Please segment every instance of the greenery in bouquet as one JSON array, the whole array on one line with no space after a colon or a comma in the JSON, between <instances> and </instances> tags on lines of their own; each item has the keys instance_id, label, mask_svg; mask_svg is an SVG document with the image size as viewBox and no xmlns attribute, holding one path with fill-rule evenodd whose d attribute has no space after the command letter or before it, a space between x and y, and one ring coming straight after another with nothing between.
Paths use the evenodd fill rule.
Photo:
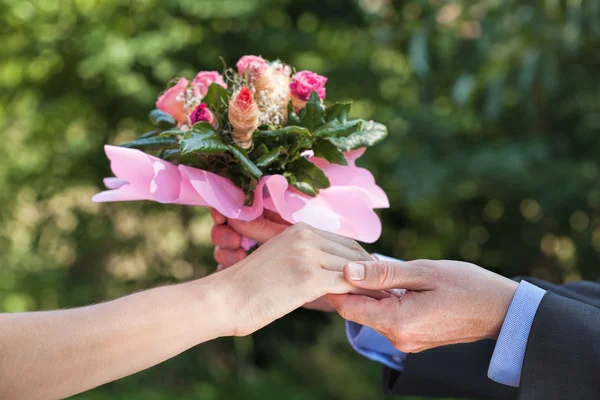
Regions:
<instances>
[{"instance_id":1,"label":"greenery in bouquet","mask_svg":"<svg viewBox=\"0 0 600 400\"><path fill-rule=\"evenodd\" d=\"M269 62L258 56L244 56L236 63L236 69L226 69L223 75L215 71L200 71L191 82L181 77L157 99L155 110L150 113L150 119L157 128L122 146L142 150L173 163L195 167L212 172L229 179L246 193L246 204L252 204L254 190L263 175L282 174L290 185L306 195L316 196L320 190L331 186L328 177L307 158L313 155L334 164L347 165L344 152L374 145L386 137L388 129L380 123L360 119L348 120L351 103L347 102L324 105L327 78L310 71L295 71L280 61Z\"/></svg>"}]
</instances>

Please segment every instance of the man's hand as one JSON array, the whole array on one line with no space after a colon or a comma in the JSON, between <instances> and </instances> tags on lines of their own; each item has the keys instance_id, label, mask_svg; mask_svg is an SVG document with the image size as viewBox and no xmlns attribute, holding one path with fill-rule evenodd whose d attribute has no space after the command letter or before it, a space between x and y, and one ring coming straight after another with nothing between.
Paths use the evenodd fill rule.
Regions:
<instances>
[{"instance_id":1,"label":"man's hand","mask_svg":"<svg viewBox=\"0 0 600 400\"><path fill-rule=\"evenodd\" d=\"M215 244L214 257L218 264L217 271L232 266L246 257L248 253L241 246L243 236L262 244L286 230L290 225L277 214L271 211L265 210L263 215L254 221L247 222L238 220L228 219L216 210L212 208L211 213L214 223L211 233L211 240Z\"/></svg>"},{"instance_id":2,"label":"man's hand","mask_svg":"<svg viewBox=\"0 0 600 400\"><path fill-rule=\"evenodd\" d=\"M329 295L328 300L344 318L372 328L389 339L396 348L404 352L411 353L449 344L472 342L488 338L497 339L509 305L518 285L513 281L469 263L450 261L417 260L409 262L370 262L350 263L343 268L346 279L357 287L369 289L382 289L403 288L408 289L401 299L389 298L378 300L358 295Z\"/></svg>"}]
</instances>

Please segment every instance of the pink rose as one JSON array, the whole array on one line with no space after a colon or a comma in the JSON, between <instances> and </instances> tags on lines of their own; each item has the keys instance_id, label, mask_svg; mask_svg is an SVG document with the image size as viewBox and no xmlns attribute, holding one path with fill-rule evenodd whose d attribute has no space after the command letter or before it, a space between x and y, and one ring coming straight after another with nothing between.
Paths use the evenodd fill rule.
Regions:
<instances>
[{"instance_id":1,"label":"pink rose","mask_svg":"<svg viewBox=\"0 0 600 400\"><path fill-rule=\"evenodd\" d=\"M217 128L218 126L217 122L212 113L207 107L205 103L201 103L196 107L190 115L190 119L192 126L198 122L204 121L210 123L213 127Z\"/></svg>"},{"instance_id":2,"label":"pink rose","mask_svg":"<svg viewBox=\"0 0 600 400\"><path fill-rule=\"evenodd\" d=\"M327 78L310 71L305 70L296 73L290 86L291 93L293 97L305 102L308 100L312 92L316 91L322 101L326 96L325 82L327 82Z\"/></svg>"},{"instance_id":3,"label":"pink rose","mask_svg":"<svg viewBox=\"0 0 600 400\"><path fill-rule=\"evenodd\" d=\"M248 69L248 76L255 77L262 76L267 70L270 64L266 60L259 56L247 55L249 56L244 56L237 62L236 66L239 74L243 76Z\"/></svg>"},{"instance_id":4,"label":"pink rose","mask_svg":"<svg viewBox=\"0 0 600 400\"><path fill-rule=\"evenodd\" d=\"M194 91L194 96L201 97L205 96L208 91L209 86L213 83L215 83L227 89L227 85L224 80L220 73L216 71L200 71L192 81L192 87Z\"/></svg>"},{"instance_id":5,"label":"pink rose","mask_svg":"<svg viewBox=\"0 0 600 400\"><path fill-rule=\"evenodd\" d=\"M172 116L180 123L185 123L187 120L187 116L185 110L185 92L189 82L184 78L180 78L176 85L168 89L162 94L161 94L156 102L156 107L160 110Z\"/></svg>"}]
</instances>

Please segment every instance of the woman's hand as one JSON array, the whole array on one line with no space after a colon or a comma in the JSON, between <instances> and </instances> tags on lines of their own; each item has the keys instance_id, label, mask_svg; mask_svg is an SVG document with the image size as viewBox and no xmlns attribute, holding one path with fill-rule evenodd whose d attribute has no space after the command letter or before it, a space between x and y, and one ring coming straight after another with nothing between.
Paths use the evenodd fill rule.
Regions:
<instances>
[{"instance_id":1,"label":"woman's hand","mask_svg":"<svg viewBox=\"0 0 600 400\"><path fill-rule=\"evenodd\" d=\"M363 260L369 255L353 240L313 228L306 224L296 224L268 241L253 253L235 265L211 277L219 288L225 288L223 294L231 316L226 319L233 321L226 335L243 336L251 333L292 311L329 293L361 293L381 298L389 295L356 288L345 280L342 272L344 265L351 261Z\"/></svg>"},{"instance_id":2,"label":"woman's hand","mask_svg":"<svg viewBox=\"0 0 600 400\"><path fill-rule=\"evenodd\" d=\"M216 247L214 251L214 257L218 264L217 271L220 271L233 265L242 260L247 256L247 252L241 248L242 235L254 240L262 244L286 230L290 225L287 221L283 220L279 215L266 209L263 216L253 221L248 222L236 220L229 220L219 212L213 209L211 213L214 223L211 234L211 238ZM322 297L303 305L304 308L328 312L334 311L335 307L331 306L325 297ZM357 261L363 261L372 260L371 256L360 246L356 245L356 255Z\"/></svg>"}]
</instances>

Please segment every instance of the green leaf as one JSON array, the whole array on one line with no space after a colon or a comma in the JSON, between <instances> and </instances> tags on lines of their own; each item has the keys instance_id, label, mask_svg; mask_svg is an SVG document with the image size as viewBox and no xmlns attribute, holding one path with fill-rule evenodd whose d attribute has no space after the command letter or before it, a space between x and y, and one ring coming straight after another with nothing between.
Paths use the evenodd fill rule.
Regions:
<instances>
[{"instance_id":1,"label":"green leaf","mask_svg":"<svg viewBox=\"0 0 600 400\"><path fill-rule=\"evenodd\" d=\"M305 158L299 158L288 165L287 171L283 175L287 179L290 184L305 194L312 196L316 196L320 189L326 188L330 186L329 180L322 170L317 167Z\"/></svg>"},{"instance_id":2,"label":"green leaf","mask_svg":"<svg viewBox=\"0 0 600 400\"><path fill-rule=\"evenodd\" d=\"M254 133L255 136L276 137L287 137L294 136L292 137L303 136L309 136L310 134L309 130L303 127L299 126L288 126L283 128L272 130L262 131L258 131Z\"/></svg>"},{"instance_id":3,"label":"green leaf","mask_svg":"<svg viewBox=\"0 0 600 400\"><path fill-rule=\"evenodd\" d=\"M181 155L180 149L168 149L170 150L166 150L164 154L163 153L162 158L166 160L176 158Z\"/></svg>"},{"instance_id":4,"label":"green leaf","mask_svg":"<svg viewBox=\"0 0 600 400\"><path fill-rule=\"evenodd\" d=\"M209 86L207 93L203 98L202 102L206 104L209 109L215 112L221 116L225 111L229 101L229 92L219 84L213 83Z\"/></svg>"},{"instance_id":5,"label":"green leaf","mask_svg":"<svg viewBox=\"0 0 600 400\"><path fill-rule=\"evenodd\" d=\"M169 128L175 126L176 122L174 118L169 114L157 109L151 111L149 115L150 120L153 125L158 126L162 128Z\"/></svg>"},{"instance_id":6,"label":"green leaf","mask_svg":"<svg viewBox=\"0 0 600 400\"><path fill-rule=\"evenodd\" d=\"M171 130L167 130L160 132L159 137L174 137L183 136L185 133L182 131L178 129L173 129Z\"/></svg>"},{"instance_id":7,"label":"green leaf","mask_svg":"<svg viewBox=\"0 0 600 400\"><path fill-rule=\"evenodd\" d=\"M325 113L325 121L328 122L335 120L337 120L342 123L346 123L351 106L352 102L346 102L342 103L335 103L326 108Z\"/></svg>"},{"instance_id":8,"label":"green leaf","mask_svg":"<svg viewBox=\"0 0 600 400\"><path fill-rule=\"evenodd\" d=\"M157 129L150 131L145 133L141 135L138 139L147 138L151 137L156 136L161 133L161 130Z\"/></svg>"},{"instance_id":9,"label":"green leaf","mask_svg":"<svg viewBox=\"0 0 600 400\"><path fill-rule=\"evenodd\" d=\"M229 146L229 149L233 155L237 158L241 165L243 170L250 175L258 178L262 177L263 173L248 157L246 151L237 147L233 146Z\"/></svg>"},{"instance_id":10,"label":"green leaf","mask_svg":"<svg viewBox=\"0 0 600 400\"><path fill-rule=\"evenodd\" d=\"M256 160L255 162L258 167L266 167L268 166L279 159L281 153L286 151L285 150L284 148L280 146L280 147L274 149L268 152Z\"/></svg>"},{"instance_id":11,"label":"green leaf","mask_svg":"<svg viewBox=\"0 0 600 400\"><path fill-rule=\"evenodd\" d=\"M329 141L324 139L319 139L315 141L312 148L316 157L322 158L328 161L333 164L348 165L347 160L343 153L333 144Z\"/></svg>"},{"instance_id":12,"label":"green leaf","mask_svg":"<svg viewBox=\"0 0 600 400\"><path fill-rule=\"evenodd\" d=\"M192 152L207 153L223 152L229 149L227 145L222 142L218 134L210 124L205 122L200 122L195 124L192 129L186 132L181 143L181 154L187 154Z\"/></svg>"},{"instance_id":13,"label":"green leaf","mask_svg":"<svg viewBox=\"0 0 600 400\"><path fill-rule=\"evenodd\" d=\"M145 138L139 138L133 141L119 145L122 147L129 148L142 149L146 150L163 148L171 146L178 143L177 139L173 138L149 137Z\"/></svg>"},{"instance_id":14,"label":"green leaf","mask_svg":"<svg viewBox=\"0 0 600 400\"><path fill-rule=\"evenodd\" d=\"M279 145L292 146L296 144L304 137L309 137L310 133L306 128L299 126L288 126L280 129L263 131L256 131L253 136L253 139L256 145L266 144L268 148L278 147Z\"/></svg>"},{"instance_id":15,"label":"green leaf","mask_svg":"<svg viewBox=\"0 0 600 400\"><path fill-rule=\"evenodd\" d=\"M329 141L343 151L348 151L357 149L361 147L369 147L378 143L387 136L387 128L382 124L372 121L359 120L362 122L359 130L347 136L333 137L328 138Z\"/></svg>"},{"instance_id":16,"label":"green leaf","mask_svg":"<svg viewBox=\"0 0 600 400\"><path fill-rule=\"evenodd\" d=\"M336 119L334 119L318 128L314 133L315 136L323 138L347 136L361 129L362 120L354 120L343 123Z\"/></svg>"},{"instance_id":17,"label":"green leaf","mask_svg":"<svg viewBox=\"0 0 600 400\"><path fill-rule=\"evenodd\" d=\"M291 100L288 104L288 124L291 125L299 125L301 124L300 119L296 113L295 112Z\"/></svg>"},{"instance_id":18,"label":"green leaf","mask_svg":"<svg viewBox=\"0 0 600 400\"><path fill-rule=\"evenodd\" d=\"M301 117L301 125L307 128L310 132L314 132L317 128L325 123L324 116L324 107L316 91L313 91L303 111L303 115Z\"/></svg>"}]
</instances>

